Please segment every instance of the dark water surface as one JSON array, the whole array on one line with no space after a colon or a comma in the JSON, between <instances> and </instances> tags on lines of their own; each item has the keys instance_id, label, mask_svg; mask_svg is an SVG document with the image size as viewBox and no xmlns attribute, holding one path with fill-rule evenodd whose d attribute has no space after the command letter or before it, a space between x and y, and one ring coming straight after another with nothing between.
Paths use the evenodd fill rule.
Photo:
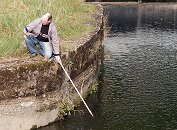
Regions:
<instances>
[{"instance_id":1,"label":"dark water surface","mask_svg":"<svg viewBox=\"0 0 177 130\"><path fill-rule=\"evenodd\" d=\"M136 5L125 5L109 6L105 7L104 13L109 16L109 21L110 31L105 42L105 50L111 52L111 57L105 59L102 72L102 81L97 95L93 95L89 100L93 103L89 104L94 112L95 117L93 120L83 105L78 109L84 111L84 114L78 114L69 117L64 122L56 123L40 130L173 130L177 129L177 36L176 32L177 26L177 13L176 6L171 4L144 4L140 6Z\"/></svg>"}]
</instances>

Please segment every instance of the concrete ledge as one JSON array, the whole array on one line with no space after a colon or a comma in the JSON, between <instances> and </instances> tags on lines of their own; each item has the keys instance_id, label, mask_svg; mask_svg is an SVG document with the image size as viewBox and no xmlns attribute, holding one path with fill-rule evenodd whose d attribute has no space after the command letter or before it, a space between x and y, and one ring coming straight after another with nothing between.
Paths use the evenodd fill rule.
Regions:
<instances>
[{"instance_id":1,"label":"concrete ledge","mask_svg":"<svg viewBox=\"0 0 177 130\"><path fill-rule=\"evenodd\" d=\"M64 74L60 66L54 62L49 62L42 59L38 57L33 59L29 58L20 59L9 61L5 61L0 63L0 124L0 130L29 130L32 128L37 128L43 126L60 119L63 118L63 112L65 108L63 107L64 103L68 103L73 108L79 100L78 96L74 89L69 82L67 78ZM103 55L103 49L102 42L104 38L104 29L103 14L103 10L100 6L101 13L96 15L95 24L95 30L91 32L90 36L83 41L81 43L78 47L70 51L63 54L62 59L65 67L69 73L74 82L78 88L82 95L86 95L89 91L89 87L93 82L96 78L102 59Z\"/></svg>"}]
</instances>

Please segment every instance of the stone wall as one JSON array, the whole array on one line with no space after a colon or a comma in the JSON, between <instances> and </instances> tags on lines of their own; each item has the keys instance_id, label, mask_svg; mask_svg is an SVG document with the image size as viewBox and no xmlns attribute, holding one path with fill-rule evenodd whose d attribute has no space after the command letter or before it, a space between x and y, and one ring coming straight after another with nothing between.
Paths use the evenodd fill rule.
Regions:
<instances>
[{"instance_id":1,"label":"stone wall","mask_svg":"<svg viewBox=\"0 0 177 130\"><path fill-rule=\"evenodd\" d=\"M65 111L64 105L69 105L72 109L80 100L76 92L68 80L60 66L53 61L47 61L39 57L37 58L25 58L9 61L5 61L0 63L0 130L29 130L32 128L37 128L48 124L57 120L61 119ZM93 82L96 79L102 59L103 55L103 50L102 41L104 37L104 25L102 11L101 14L97 14L95 21L97 25L91 34L90 38L83 40L77 48L63 54L62 59L64 66L68 72L76 86L83 96L87 95L89 91L89 87Z\"/></svg>"}]
</instances>

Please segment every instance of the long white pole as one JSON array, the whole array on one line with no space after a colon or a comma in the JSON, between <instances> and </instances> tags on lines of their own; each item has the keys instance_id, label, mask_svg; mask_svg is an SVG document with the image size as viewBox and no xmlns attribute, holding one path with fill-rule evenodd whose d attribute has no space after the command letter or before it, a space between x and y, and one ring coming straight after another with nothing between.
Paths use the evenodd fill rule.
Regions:
<instances>
[{"instance_id":1,"label":"long white pole","mask_svg":"<svg viewBox=\"0 0 177 130\"><path fill-rule=\"evenodd\" d=\"M94 117L91 111L86 103L80 93L71 79L67 72L63 66L61 62L59 62L62 68L69 79L75 89L83 102L89 112L92 116L93 117Z\"/></svg>"}]
</instances>

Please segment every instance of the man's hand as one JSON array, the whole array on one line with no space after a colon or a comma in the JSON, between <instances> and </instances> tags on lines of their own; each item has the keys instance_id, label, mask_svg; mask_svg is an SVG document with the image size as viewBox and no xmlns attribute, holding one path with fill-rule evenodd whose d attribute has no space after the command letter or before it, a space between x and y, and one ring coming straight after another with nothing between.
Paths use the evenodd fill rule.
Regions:
<instances>
[{"instance_id":1,"label":"man's hand","mask_svg":"<svg viewBox=\"0 0 177 130\"><path fill-rule=\"evenodd\" d=\"M25 35L28 36L29 36L33 33L26 32Z\"/></svg>"},{"instance_id":2,"label":"man's hand","mask_svg":"<svg viewBox=\"0 0 177 130\"><path fill-rule=\"evenodd\" d=\"M61 64L62 63L60 57L61 56L55 56L55 58L56 62Z\"/></svg>"}]
</instances>

